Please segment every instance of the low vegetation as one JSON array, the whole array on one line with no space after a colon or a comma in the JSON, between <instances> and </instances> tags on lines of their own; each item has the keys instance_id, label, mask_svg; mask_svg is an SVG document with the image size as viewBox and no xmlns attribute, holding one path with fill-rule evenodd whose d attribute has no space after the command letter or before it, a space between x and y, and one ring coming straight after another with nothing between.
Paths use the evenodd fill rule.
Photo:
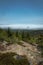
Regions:
<instances>
[{"instance_id":1,"label":"low vegetation","mask_svg":"<svg viewBox=\"0 0 43 65\"><path fill-rule=\"evenodd\" d=\"M17 54L13 53L7 53L3 54L0 54L0 65L30 65L28 61L25 56L21 59L19 60L14 58L14 56Z\"/></svg>"}]
</instances>

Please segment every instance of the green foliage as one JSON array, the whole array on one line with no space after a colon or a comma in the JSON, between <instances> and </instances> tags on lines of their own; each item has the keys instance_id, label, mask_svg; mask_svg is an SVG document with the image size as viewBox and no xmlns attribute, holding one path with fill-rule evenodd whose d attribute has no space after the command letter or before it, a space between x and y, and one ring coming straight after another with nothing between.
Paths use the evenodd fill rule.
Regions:
<instances>
[{"instance_id":1,"label":"green foliage","mask_svg":"<svg viewBox=\"0 0 43 65\"><path fill-rule=\"evenodd\" d=\"M6 39L7 37L6 31L2 30L0 30L0 40L2 41Z\"/></svg>"},{"instance_id":2,"label":"green foliage","mask_svg":"<svg viewBox=\"0 0 43 65\"><path fill-rule=\"evenodd\" d=\"M41 52L42 57L43 55L43 34L39 35L39 36L37 40L38 47Z\"/></svg>"},{"instance_id":3,"label":"green foliage","mask_svg":"<svg viewBox=\"0 0 43 65\"><path fill-rule=\"evenodd\" d=\"M22 34L22 40L28 42L26 41L30 40L30 36L28 31L23 31Z\"/></svg>"},{"instance_id":4,"label":"green foliage","mask_svg":"<svg viewBox=\"0 0 43 65\"><path fill-rule=\"evenodd\" d=\"M6 29L0 29L0 41L5 41L13 43L17 42L16 41L16 36L13 31L9 28L8 29L4 30Z\"/></svg>"},{"instance_id":5,"label":"green foliage","mask_svg":"<svg viewBox=\"0 0 43 65\"><path fill-rule=\"evenodd\" d=\"M4 54L0 54L0 65L30 65L27 59L26 58L25 56L23 59L18 60L13 57L17 54L13 53L6 53Z\"/></svg>"}]
</instances>

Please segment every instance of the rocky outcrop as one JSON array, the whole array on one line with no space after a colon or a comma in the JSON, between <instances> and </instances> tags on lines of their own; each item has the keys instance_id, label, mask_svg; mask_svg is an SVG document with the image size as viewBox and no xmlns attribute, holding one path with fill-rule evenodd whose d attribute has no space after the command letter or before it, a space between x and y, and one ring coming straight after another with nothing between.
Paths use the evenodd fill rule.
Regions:
<instances>
[{"instance_id":1,"label":"rocky outcrop","mask_svg":"<svg viewBox=\"0 0 43 65\"><path fill-rule=\"evenodd\" d=\"M18 43L14 44L6 45L5 43L5 45L0 47L0 51L2 47L3 50L4 48L4 51L0 53L12 52L18 53L16 54L20 55L15 57L18 58L19 57L19 59L22 57L20 57L18 56L23 56L24 54L30 62L31 64L32 65L36 64L40 62L40 59L42 61L40 54L40 51L38 51L37 47L30 44L26 42L22 41L19 41L23 44L22 45L16 44Z\"/></svg>"}]
</instances>

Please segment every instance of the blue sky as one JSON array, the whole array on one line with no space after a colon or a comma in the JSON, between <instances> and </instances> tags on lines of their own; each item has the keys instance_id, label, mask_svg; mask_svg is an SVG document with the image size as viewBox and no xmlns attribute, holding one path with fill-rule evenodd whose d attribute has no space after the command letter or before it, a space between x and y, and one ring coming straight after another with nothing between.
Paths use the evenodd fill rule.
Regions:
<instances>
[{"instance_id":1,"label":"blue sky","mask_svg":"<svg viewBox=\"0 0 43 65\"><path fill-rule=\"evenodd\" d=\"M0 24L4 24L5 25L10 24L8 25L15 24L29 24L42 25L43 23L43 0L0 0Z\"/></svg>"}]
</instances>

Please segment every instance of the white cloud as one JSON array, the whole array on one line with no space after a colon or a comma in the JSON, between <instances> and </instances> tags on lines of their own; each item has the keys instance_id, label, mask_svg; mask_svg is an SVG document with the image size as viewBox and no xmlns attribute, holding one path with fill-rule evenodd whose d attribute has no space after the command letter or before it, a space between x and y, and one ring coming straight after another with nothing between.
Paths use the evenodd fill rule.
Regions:
<instances>
[{"instance_id":1,"label":"white cloud","mask_svg":"<svg viewBox=\"0 0 43 65\"><path fill-rule=\"evenodd\" d=\"M5 28L9 27L14 29L18 29L16 28L23 29L21 28L26 29L34 29L39 28L43 28L43 25L39 25L33 24L13 24L11 25L0 25L1 28Z\"/></svg>"}]
</instances>

